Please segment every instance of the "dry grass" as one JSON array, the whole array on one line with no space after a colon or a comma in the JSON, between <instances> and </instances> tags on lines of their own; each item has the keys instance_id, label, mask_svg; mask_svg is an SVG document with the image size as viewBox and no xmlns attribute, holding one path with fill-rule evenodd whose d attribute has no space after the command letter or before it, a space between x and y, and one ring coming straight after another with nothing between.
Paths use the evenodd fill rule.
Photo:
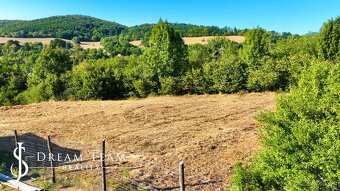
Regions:
<instances>
[{"instance_id":1,"label":"dry grass","mask_svg":"<svg viewBox=\"0 0 340 191\"><path fill-rule=\"evenodd\" d=\"M82 42L81 41L80 46L85 49L93 48L97 49L102 48L104 47L99 43L101 42Z\"/></svg>"},{"instance_id":2,"label":"dry grass","mask_svg":"<svg viewBox=\"0 0 340 191\"><path fill-rule=\"evenodd\" d=\"M45 44L49 44L51 40L53 40L56 38L18 38L0 37L0 43L5 43L9 40L16 40L20 42L21 43L19 44L40 42L45 45ZM201 37L184 37L183 39L185 43L189 45L194 44L207 44L210 39L216 38L216 36L205 36ZM103 48L100 42L82 42L81 41L80 46L85 49L94 48L96 49ZM238 43L242 43L245 39L244 36L225 36L230 40ZM134 40L136 41L132 41L129 43L135 46L141 46L141 41L139 40ZM64 39L61 39L69 42L73 42L72 41Z\"/></svg>"},{"instance_id":3,"label":"dry grass","mask_svg":"<svg viewBox=\"0 0 340 191\"><path fill-rule=\"evenodd\" d=\"M20 42L20 44L29 43L41 43L45 45L45 44L49 44L51 40L53 40L56 38L18 38L4 37L0 37L0 43L5 43L10 40L15 40Z\"/></svg>"},{"instance_id":4,"label":"dry grass","mask_svg":"<svg viewBox=\"0 0 340 191\"><path fill-rule=\"evenodd\" d=\"M189 45L194 44L207 44L209 40L216 38L218 36L204 36L202 37L184 37L183 39L186 45L187 44ZM240 43L244 42L245 39L244 36L224 36L228 39L235 42Z\"/></svg>"},{"instance_id":5,"label":"dry grass","mask_svg":"<svg viewBox=\"0 0 340 191\"><path fill-rule=\"evenodd\" d=\"M0 43L5 43L9 40L15 40L20 42L20 44L29 43L41 43L45 45L51 43L49 42L53 40L56 38L14 38L4 37L0 37ZM82 42L81 41L80 46L85 49L92 48L98 49L103 47L100 44L100 42ZM62 39L62 40L73 43L72 42L71 40Z\"/></svg>"},{"instance_id":6,"label":"dry grass","mask_svg":"<svg viewBox=\"0 0 340 191\"><path fill-rule=\"evenodd\" d=\"M52 135L52 141L68 148L80 149L83 153L93 149L98 150L101 140L106 139L108 143L108 150L131 153L139 157L132 159L127 165L142 167L129 171L129 175L132 180L141 182L150 188L163 188L176 186L178 181L177 170L179 161L184 159L186 166L187 182L196 186L188 187L188 190L217 190L226 188L231 175L231 168L239 161L248 161L259 148L257 134L258 126L254 118L261 111L265 109L273 109L275 93L253 93L241 95L210 95L171 97L172 96L154 97L138 100L108 101L85 101L47 102L22 106L0 107L0 136L12 135L12 130L17 129L20 134L30 132L42 137ZM86 177L91 173L79 172L79 176ZM109 170L109 174L113 175L118 170Z\"/></svg>"},{"instance_id":7,"label":"dry grass","mask_svg":"<svg viewBox=\"0 0 340 191\"><path fill-rule=\"evenodd\" d=\"M189 45L196 44L207 44L209 40L213 39L219 36L204 36L202 37L184 37L183 39L185 44ZM239 43L243 43L245 41L245 37L243 36L224 36L228 39L235 42ZM137 40L133 41L132 41L129 43L135 46L141 46L141 41Z\"/></svg>"},{"instance_id":8,"label":"dry grass","mask_svg":"<svg viewBox=\"0 0 340 191\"><path fill-rule=\"evenodd\" d=\"M133 40L135 41L130 41L130 44L134 46L141 46L141 41L139 40Z\"/></svg>"}]
</instances>

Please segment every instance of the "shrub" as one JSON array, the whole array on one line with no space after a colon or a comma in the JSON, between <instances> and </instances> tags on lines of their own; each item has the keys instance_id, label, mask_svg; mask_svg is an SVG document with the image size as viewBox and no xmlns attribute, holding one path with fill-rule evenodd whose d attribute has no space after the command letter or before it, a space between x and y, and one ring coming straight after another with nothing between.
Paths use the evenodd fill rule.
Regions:
<instances>
[{"instance_id":1,"label":"shrub","mask_svg":"<svg viewBox=\"0 0 340 191\"><path fill-rule=\"evenodd\" d=\"M304 71L297 86L292 87L289 94L281 94L277 101L275 112L267 112L260 115L259 120L261 123L261 134L262 150L252 166L247 173L240 171L235 175L235 179L255 180L257 181L243 182L241 186L234 185L233 190L245 190L241 188L255 187L265 191L269 188L277 190L336 190L340 189L340 158L338 153L340 152L340 117L339 113L340 109L340 64L331 64L327 62L314 62L311 67Z\"/></svg>"}]
</instances>

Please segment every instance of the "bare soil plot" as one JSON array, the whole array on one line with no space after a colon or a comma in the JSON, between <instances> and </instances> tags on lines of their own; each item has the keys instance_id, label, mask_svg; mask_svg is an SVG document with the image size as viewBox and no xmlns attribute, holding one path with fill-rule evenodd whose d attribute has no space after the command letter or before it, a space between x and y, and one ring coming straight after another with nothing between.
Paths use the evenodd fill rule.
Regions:
<instances>
[{"instance_id":1,"label":"bare soil plot","mask_svg":"<svg viewBox=\"0 0 340 191\"><path fill-rule=\"evenodd\" d=\"M51 136L53 142L65 147L79 149L84 153L91 149L98 149L103 138L108 141L108 150L131 153L139 157L127 162L129 166L139 166L139 168L128 170L128 178L154 189L161 190L176 188L178 181L178 162L184 159L187 173L186 182L190 185L187 190L224 190L228 185L231 175L231 169L239 161L243 162L248 161L259 149L257 133L258 125L254 117L264 110L274 110L275 93L252 93L241 95L195 95L175 97L170 96L158 97L153 97L137 100L109 101L75 101L47 102L20 106L0 107L0 136L12 136L12 129L17 129L20 134L31 132L41 137ZM79 176L91 177L96 175L99 179L100 171L92 173L87 172L74 172ZM113 176L118 170L108 169L109 176ZM68 190L82 190L79 188L69 188Z\"/></svg>"}]
</instances>

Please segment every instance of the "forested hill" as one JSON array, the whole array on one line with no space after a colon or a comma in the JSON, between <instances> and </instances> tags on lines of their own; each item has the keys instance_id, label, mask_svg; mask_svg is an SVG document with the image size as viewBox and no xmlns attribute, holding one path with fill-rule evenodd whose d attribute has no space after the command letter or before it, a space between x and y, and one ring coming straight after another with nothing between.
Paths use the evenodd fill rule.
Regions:
<instances>
[{"instance_id":1,"label":"forested hill","mask_svg":"<svg viewBox=\"0 0 340 191\"><path fill-rule=\"evenodd\" d=\"M118 35L127 27L114 22L112 22L103 20L88 16L78 15L68 15L66 16L56 16L28 21L14 22L0 22L0 36L19 37L54 37L58 38L71 39L75 37L82 41L99 41L103 37Z\"/></svg>"},{"instance_id":2,"label":"forested hill","mask_svg":"<svg viewBox=\"0 0 340 191\"><path fill-rule=\"evenodd\" d=\"M12 24L22 22L24 22L24 20L0 20L0 25Z\"/></svg>"},{"instance_id":3,"label":"forested hill","mask_svg":"<svg viewBox=\"0 0 340 191\"><path fill-rule=\"evenodd\" d=\"M145 24L129 27L113 22L103 20L88 16L78 15L68 15L64 16L56 16L45 18L28 21L16 20L0 20L0 36L17 37L49 37L69 39L76 38L75 40L84 41L98 41L102 38L105 37L118 35L122 33L124 36L128 36L130 40L137 40L146 39L150 36L151 30L154 24ZM231 28L227 27L221 28L214 26L204 26L180 23L170 23L174 28L177 31L184 37L208 36L229 35L242 34L243 30L238 30L235 28Z\"/></svg>"}]
</instances>

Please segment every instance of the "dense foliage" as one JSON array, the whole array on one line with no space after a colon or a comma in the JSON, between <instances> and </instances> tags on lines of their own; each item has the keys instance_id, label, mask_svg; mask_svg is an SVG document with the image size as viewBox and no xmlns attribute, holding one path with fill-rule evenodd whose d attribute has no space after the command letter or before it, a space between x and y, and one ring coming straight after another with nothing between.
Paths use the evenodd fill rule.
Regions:
<instances>
[{"instance_id":1,"label":"dense foliage","mask_svg":"<svg viewBox=\"0 0 340 191\"><path fill-rule=\"evenodd\" d=\"M131 54L140 55L141 53L141 49L132 45L129 43L129 39L126 37L121 35L119 36L115 36L102 38L101 40L101 44L106 52L113 56L122 55L126 56Z\"/></svg>"},{"instance_id":2,"label":"dense foliage","mask_svg":"<svg viewBox=\"0 0 340 191\"><path fill-rule=\"evenodd\" d=\"M233 190L340 190L340 170L340 159L338 154L340 151L340 112L340 64L331 64L327 62L314 61L311 67L305 70L302 75L298 85L290 89L290 94L282 94L277 101L275 112L271 112L263 113L259 118L262 124L262 141L263 149L251 168L247 170L239 166L235 177Z\"/></svg>"},{"instance_id":3,"label":"dense foliage","mask_svg":"<svg viewBox=\"0 0 340 191\"><path fill-rule=\"evenodd\" d=\"M77 15L70 15L66 16L56 16L40 19L29 21L14 22L2 24L0 24L0 36L19 37L51 37L69 39L76 37L83 41L98 41L102 38L108 36L119 35L126 27L117 23L102 20L87 16Z\"/></svg>"},{"instance_id":4,"label":"dense foliage","mask_svg":"<svg viewBox=\"0 0 340 191\"><path fill-rule=\"evenodd\" d=\"M186 71L188 65L186 59L186 55L187 51L184 42L180 36L169 24L165 23L161 20L158 24L154 26L152 31L148 45L143 54L144 72L143 80L147 80L148 84L142 84L152 87L150 93L173 94L178 93L178 90L180 78Z\"/></svg>"},{"instance_id":5,"label":"dense foliage","mask_svg":"<svg viewBox=\"0 0 340 191\"><path fill-rule=\"evenodd\" d=\"M335 60L340 58L340 18L338 17L339 18L329 20L328 22L324 24L320 32L320 43L319 53L320 57L326 60L328 60L335 61Z\"/></svg>"},{"instance_id":6,"label":"dense foliage","mask_svg":"<svg viewBox=\"0 0 340 191\"><path fill-rule=\"evenodd\" d=\"M253 161L251 166L244 166L238 165L235 170L235 174L231 190L340 190L340 160L339 156L340 148L340 63L338 62L339 48L338 32L339 28L339 18L329 20L324 24L318 37L314 38L307 37L297 40L291 41L291 45L287 46L285 50L276 53L283 54L295 54L304 58L300 60L301 64L290 62L296 60L287 60L291 68L287 71L293 76L294 82L290 89L289 93L282 93L277 100L275 112L266 112L261 114L258 118L261 124L261 136L262 149L258 156ZM296 74L293 70L297 68L304 68ZM300 45L306 44L304 48L296 48L297 43ZM319 54L320 58L314 56Z\"/></svg>"},{"instance_id":7,"label":"dense foliage","mask_svg":"<svg viewBox=\"0 0 340 191\"><path fill-rule=\"evenodd\" d=\"M21 45L16 41L10 41L0 46L1 78L1 105L36 102L52 99L115 99L131 97L145 97L151 94L156 95L170 94L174 95L187 94L220 93L232 93L243 91L287 90L289 86L296 84L303 67L309 65L311 59L316 59L319 54L317 47L318 40L315 36L278 38L276 33L266 31L260 28L253 29L246 32L246 43L238 44L221 37L210 40L207 45L197 44L188 46L183 43L180 32L172 26L187 27L187 25L171 25L161 20L158 24L153 26L144 48L133 47L129 42L129 37L122 35L102 38L101 43L105 49L83 49L75 43L71 43L58 39L53 40L49 45L35 44L25 44Z\"/></svg>"}]
</instances>

